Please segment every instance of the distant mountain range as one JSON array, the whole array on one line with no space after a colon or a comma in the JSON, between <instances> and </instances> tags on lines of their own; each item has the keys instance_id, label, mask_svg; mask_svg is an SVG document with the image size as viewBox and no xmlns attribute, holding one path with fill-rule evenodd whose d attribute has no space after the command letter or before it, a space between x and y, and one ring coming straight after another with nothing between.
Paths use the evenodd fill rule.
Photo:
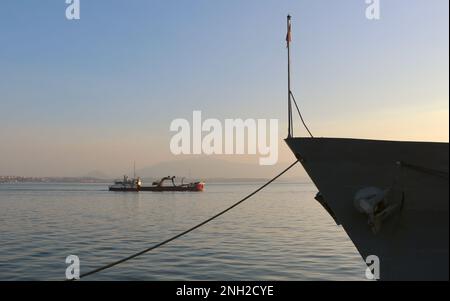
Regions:
<instances>
[{"instance_id":1,"label":"distant mountain range","mask_svg":"<svg viewBox=\"0 0 450 301\"><path fill-rule=\"evenodd\" d=\"M142 178L146 184L147 183L165 176L174 176L188 180L201 180L209 182L260 181L272 178L289 165L291 163L281 162L273 166L261 166L255 162L255 164L232 162L226 160L202 156L189 159L166 161L142 168L136 170L136 175ZM57 182L108 183L115 179L121 178L123 174L113 175L109 175L99 170L94 170L79 177L32 177L6 176L0 177L0 182ZM310 181L300 164L279 179L282 181ZM127 176L133 176L131 173Z\"/></svg>"},{"instance_id":2,"label":"distant mountain range","mask_svg":"<svg viewBox=\"0 0 450 301\"><path fill-rule=\"evenodd\" d=\"M162 162L151 166L139 169L135 172L142 178L159 178L164 176L173 175L180 177L199 179L266 179L271 178L280 172L284 168L289 165L281 163L273 166L261 166L257 163L253 164L232 162L215 158L201 157L197 158ZM306 177L300 164L298 167L293 169L285 178L295 178L300 179Z\"/></svg>"},{"instance_id":3,"label":"distant mountain range","mask_svg":"<svg viewBox=\"0 0 450 301\"><path fill-rule=\"evenodd\" d=\"M271 178L288 166L288 163L281 163L271 166L262 166L256 163L255 164L232 162L226 160L208 157L197 157L189 159L166 161L142 168L136 169L136 175L144 179L158 179L165 176L171 176L184 177L190 179L199 179L204 180L208 179L225 180L229 179L242 180L250 180L267 179ZM98 170L94 170L82 176L87 178L106 179L119 178L123 175L110 175ZM306 179L303 168L299 165L283 177L285 179ZM127 176L133 176L131 173Z\"/></svg>"},{"instance_id":4,"label":"distant mountain range","mask_svg":"<svg viewBox=\"0 0 450 301\"><path fill-rule=\"evenodd\" d=\"M93 170L95 171L92 171L83 176L83 177L88 178L105 179L109 179L112 177L108 175L107 174L102 172L98 170Z\"/></svg>"}]
</instances>

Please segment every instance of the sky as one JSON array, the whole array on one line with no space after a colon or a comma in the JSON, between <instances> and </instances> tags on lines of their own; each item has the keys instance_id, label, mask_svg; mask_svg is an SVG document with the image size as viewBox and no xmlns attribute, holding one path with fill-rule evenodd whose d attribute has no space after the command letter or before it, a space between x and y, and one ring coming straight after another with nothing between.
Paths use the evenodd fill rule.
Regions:
<instances>
[{"instance_id":1,"label":"sky","mask_svg":"<svg viewBox=\"0 0 450 301\"><path fill-rule=\"evenodd\" d=\"M201 110L205 118L275 118L280 120L279 165L292 161L293 157L282 140L286 135L286 14L292 14L292 89L310 128L315 136L448 142L449 100L449 14L449 0L380 0L380 20L367 20L365 13L367 5L364 0L331 1L327 0L193 0L185 1L163 0L81 0L81 19L69 21L65 16L65 0L1 0L0 5L0 175L43 176L81 176L93 170L99 170L113 176L129 171L134 161L141 167L186 157L176 157L170 152L169 143L173 134L169 130L170 122L177 118L191 119L193 110ZM259 156L226 156L226 160L257 165ZM297 135L306 135L297 120L295 131Z\"/></svg>"}]
</instances>

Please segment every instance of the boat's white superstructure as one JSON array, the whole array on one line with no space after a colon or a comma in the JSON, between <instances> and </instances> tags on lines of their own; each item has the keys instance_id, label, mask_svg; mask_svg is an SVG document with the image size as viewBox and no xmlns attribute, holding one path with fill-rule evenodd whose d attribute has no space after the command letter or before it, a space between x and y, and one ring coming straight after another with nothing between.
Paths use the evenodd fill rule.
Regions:
<instances>
[{"instance_id":1,"label":"boat's white superstructure","mask_svg":"<svg viewBox=\"0 0 450 301\"><path fill-rule=\"evenodd\" d=\"M141 184L141 180L139 177L135 178L129 178L125 174L122 180L116 180L113 185L109 186L109 190L112 191L139 191L140 188L142 183Z\"/></svg>"}]
</instances>

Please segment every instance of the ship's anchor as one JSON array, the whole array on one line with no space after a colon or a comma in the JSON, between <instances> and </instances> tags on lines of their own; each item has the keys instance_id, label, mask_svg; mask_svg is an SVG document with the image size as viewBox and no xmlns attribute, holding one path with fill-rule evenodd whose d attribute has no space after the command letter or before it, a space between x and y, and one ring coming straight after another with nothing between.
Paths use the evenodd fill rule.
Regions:
<instances>
[{"instance_id":1,"label":"ship's anchor","mask_svg":"<svg viewBox=\"0 0 450 301\"><path fill-rule=\"evenodd\" d=\"M363 188L356 192L354 199L354 205L358 211L367 215L368 217L368 223L371 228L373 233L376 234L380 231L383 221L394 214L401 211L403 208L405 200L405 192L401 183L402 171L402 164L396 161L397 171L391 186L385 190L372 186Z\"/></svg>"},{"instance_id":2,"label":"ship's anchor","mask_svg":"<svg viewBox=\"0 0 450 301\"><path fill-rule=\"evenodd\" d=\"M401 200L397 202L393 201L394 197L393 187L383 190L376 187L366 187L361 189L355 194L354 201L355 206L358 211L367 215L368 217L368 223L374 234L378 233L381 228L382 222L395 213L401 210L403 206L405 195L403 191L401 193Z\"/></svg>"}]
</instances>

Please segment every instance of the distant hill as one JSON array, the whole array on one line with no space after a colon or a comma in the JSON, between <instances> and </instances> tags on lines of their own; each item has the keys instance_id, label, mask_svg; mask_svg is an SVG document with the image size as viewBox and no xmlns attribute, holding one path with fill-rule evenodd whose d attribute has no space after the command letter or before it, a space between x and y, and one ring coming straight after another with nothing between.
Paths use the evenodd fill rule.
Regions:
<instances>
[{"instance_id":1,"label":"distant hill","mask_svg":"<svg viewBox=\"0 0 450 301\"><path fill-rule=\"evenodd\" d=\"M84 175L83 177L87 178L102 179L111 179L112 177L98 170L94 170Z\"/></svg>"},{"instance_id":2,"label":"distant hill","mask_svg":"<svg viewBox=\"0 0 450 301\"><path fill-rule=\"evenodd\" d=\"M137 170L137 175L143 178L159 178L164 176L173 175L181 177L200 179L268 179L279 173L283 169L289 165L281 163L273 166L261 166L257 163L253 164L232 162L219 159L203 157L198 157L190 159L169 161L159 163L148 167L142 168ZM285 178L298 178L296 179L306 178L303 169L300 165L287 174Z\"/></svg>"}]
</instances>

